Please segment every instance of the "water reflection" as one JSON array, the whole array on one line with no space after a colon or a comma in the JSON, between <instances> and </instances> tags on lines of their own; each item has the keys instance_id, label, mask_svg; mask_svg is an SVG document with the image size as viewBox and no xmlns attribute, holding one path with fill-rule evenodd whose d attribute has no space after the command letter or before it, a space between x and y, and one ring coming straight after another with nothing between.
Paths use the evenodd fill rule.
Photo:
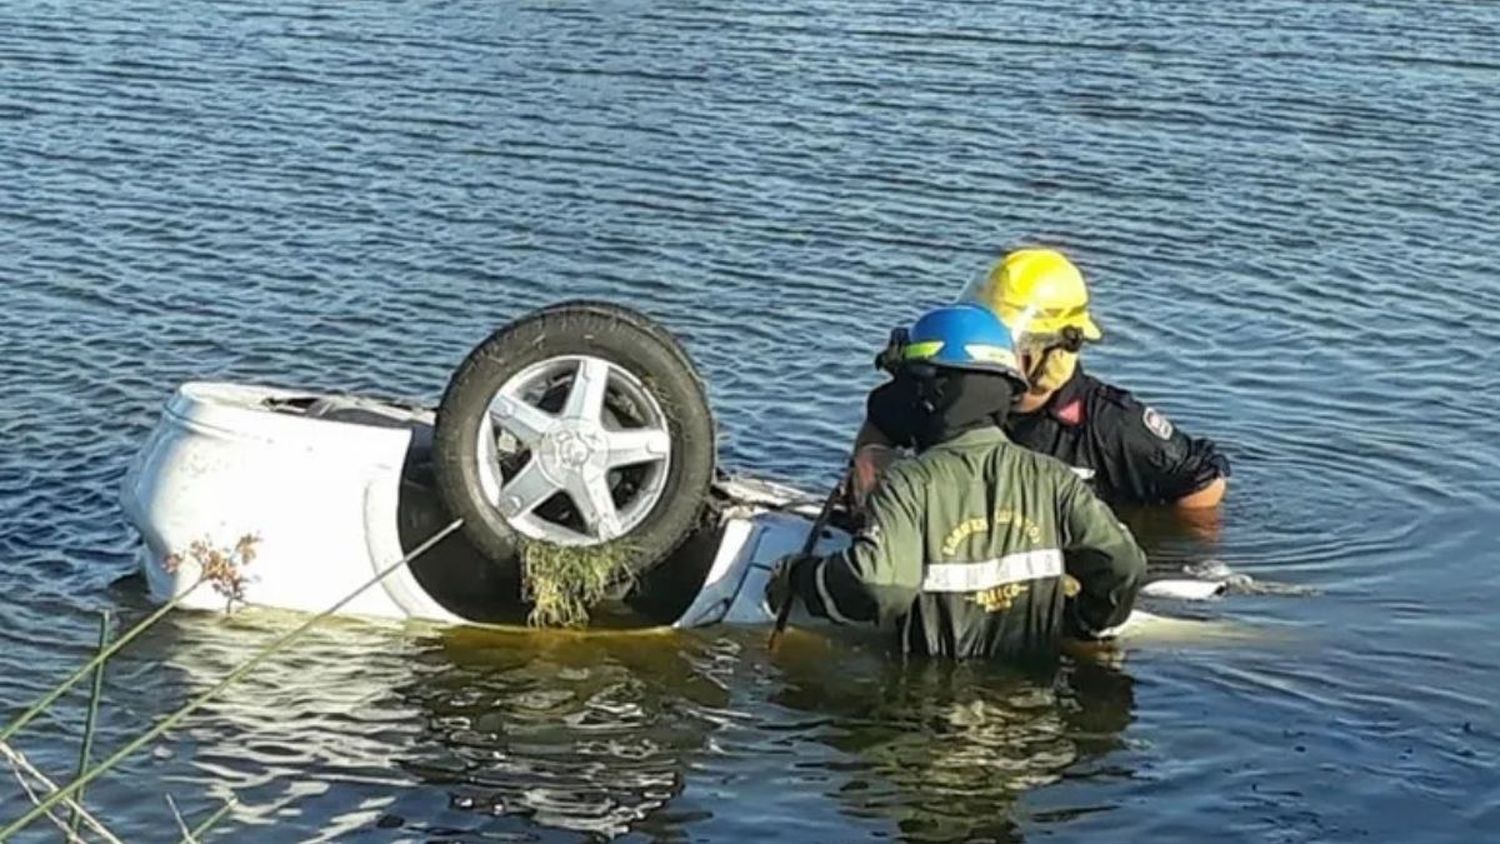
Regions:
<instances>
[{"instance_id":1,"label":"water reflection","mask_svg":"<svg viewBox=\"0 0 1500 844\"><path fill-rule=\"evenodd\" d=\"M1222 508L1121 507L1119 514L1149 554L1159 554L1165 549L1177 547L1200 553L1211 553L1221 540L1224 526L1224 513Z\"/></svg>"},{"instance_id":2,"label":"water reflection","mask_svg":"<svg viewBox=\"0 0 1500 844\"><path fill-rule=\"evenodd\" d=\"M757 755L792 746L791 775L826 789L842 817L832 827L898 830L907 841L1015 840L1011 806L1021 793L1080 772L1079 764L1117 749L1133 707L1130 677L1099 665L1067 662L1053 677L1030 676L983 664L902 663L871 643L795 633L775 657L765 655L760 632L568 634L469 628L393 627L337 620L315 629L306 641L266 664L139 764L192 785L174 788L191 814L232 793L245 807L234 815L235 839L270 834L297 840L495 840L538 835L594 841L633 833L676 839L725 808L685 794L692 774L726 762L718 745L752 735ZM112 699L113 711L165 710L200 692L301 618L256 610L229 617L177 613L151 632L114 675L125 685ZM770 702L789 718L744 706L747 694ZM774 801L777 788L758 771L752 774Z\"/></svg>"},{"instance_id":3,"label":"water reflection","mask_svg":"<svg viewBox=\"0 0 1500 844\"><path fill-rule=\"evenodd\" d=\"M685 786L684 766L722 719L730 695L716 674L731 656L715 642L668 633L576 634L466 628L400 627L334 620L312 630L307 639L231 688L154 757L153 763L181 766L197 792L224 797L232 792L246 807L233 818L241 827L267 825L280 837L338 839L357 831L370 840L407 840L413 834L465 841L534 834L541 827L590 839L621 835L673 799ZM209 687L238 663L302 618L249 609L230 617L181 613L170 617L145 637L121 671L135 680L116 700L123 709L174 707Z\"/></svg>"},{"instance_id":4,"label":"water reflection","mask_svg":"<svg viewBox=\"0 0 1500 844\"><path fill-rule=\"evenodd\" d=\"M232 840L292 840L336 839L376 822L382 807L395 801L410 780L391 766L392 754L419 736L425 716L402 702L395 689L411 680L417 644L394 627L329 619L289 649L270 658L121 770L125 775L107 780L115 805L137 805L131 814L154 839L172 824L156 792L169 790L187 815L200 817L230 796L241 804L225 825ZM257 651L305 620L305 616L249 609L232 615L181 612L168 615L112 663L105 710L109 723L108 745L144 731L140 713L171 712L209 688ZM171 788L142 786L142 781L167 781Z\"/></svg>"},{"instance_id":5,"label":"water reflection","mask_svg":"<svg viewBox=\"0 0 1500 844\"><path fill-rule=\"evenodd\" d=\"M1049 675L1024 674L986 663L905 662L890 657L831 670L822 659L784 661L784 685L772 698L778 704L828 719L814 739L858 761L845 767L851 778L833 793L851 818L892 821L906 841L1019 841L1020 837L1011 810L1019 795L1078 772L1080 763L1103 756L1121 745L1121 734L1132 718L1132 680L1124 673L1091 662L1068 662Z\"/></svg>"},{"instance_id":6,"label":"water reflection","mask_svg":"<svg viewBox=\"0 0 1500 844\"><path fill-rule=\"evenodd\" d=\"M451 788L453 806L464 810L528 818L541 825L608 836L621 834L673 799L684 788L686 760L702 748L715 722L702 714L724 709L730 694L712 675L713 645L668 632L592 634L517 632L455 627L429 641L413 681L399 690L402 698L428 715L428 726L418 744L402 759L403 768L422 781Z\"/></svg>"}]
</instances>

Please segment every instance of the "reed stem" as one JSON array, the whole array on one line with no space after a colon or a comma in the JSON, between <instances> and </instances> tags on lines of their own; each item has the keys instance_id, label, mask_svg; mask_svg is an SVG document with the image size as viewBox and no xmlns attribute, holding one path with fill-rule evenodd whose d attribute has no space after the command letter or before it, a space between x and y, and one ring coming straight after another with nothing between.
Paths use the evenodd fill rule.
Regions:
<instances>
[{"instance_id":1,"label":"reed stem","mask_svg":"<svg viewBox=\"0 0 1500 844\"><path fill-rule=\"evenodd\" d=\"M128 631L111 645L100 650L95 657L44 696L0 731L0 742L6 742L17 732L45 711L50 705L92 671L102 665L112 656L181 603L204 582L201 578L187 589L176 595Z\"/></svg>"},{"instance_id":2,"label":"reed stem","mask_svg":"<svg viewBox=\"0 0 1500 844\"><path fill-rule=\"evenodd\" d=\"M178 844L198 844L207 833L232 811L236 804L232 799L227 801L222 807L192 830L181 840Z\"/></svg>"},{"instance_id":3,"label":"reed stem","mask_svg":"<svg viewBox=\"0 0 1500 844\"><path fill-rule=\"evenodd\" d=\"M214 686L164 718L153 728L130 742L90 770L41 801L27 814L0 830L0 842L5 841L43 815L55 804L68 798L140 748L159 737L192 713L207 703L266 659L295 641L320 621L336 613L354 599L401 567L427 551L462 525L463 519L456 519L403 558L381 570L363 584L331 606L308 619L253 655L234 669Z\"/></svg>"},{"instance_id":4,"label":"reed stem","mask_svg":"<svg viewBox=\"0 0 1500 844\"><path fill-rule=\"evenodd\" d=\"M43 787L55 793L57 786L46 775L29 762L20 751L0 741L0 756L10 762L15 769L15 774L23 789L34 803L37 799L33 790L24 777L29 776ZM124 844L120 840L76 801L69 799L63 803L77 814L87 826L108 844ZM78 835L49 812L48 814L54 821L69 840L79 839Z\"/></svg>"},{"instance_id":5,"label":"reed stem","mask_svg":"<svg viewBox=\"0 0 1500 844\"><path fill-rule=\"evenodd\" d=\"M101 662L95 670L77 769L74 777L80 776L86 771L91 754L101 697L106 663ZM111 616L110 610L101 611L99 630L98 652L104 651L108 647ZM75 799L75 807L72 811L69 822L69 829L75 835L78 831L81 819L76 806L81 804L84 798L84 792L80 788Z\"/></svg>"}]
</instances>

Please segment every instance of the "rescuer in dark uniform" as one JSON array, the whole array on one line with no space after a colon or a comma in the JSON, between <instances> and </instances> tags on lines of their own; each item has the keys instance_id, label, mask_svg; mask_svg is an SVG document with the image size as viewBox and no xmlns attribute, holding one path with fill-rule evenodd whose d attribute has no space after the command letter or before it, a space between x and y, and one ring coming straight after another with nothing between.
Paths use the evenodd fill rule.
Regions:
<instances>
[{"instance_id":1,"label":"rescuer in dark uniform","mask_svg":"<svg viewBox=\"0 0 1500 844\"><path fill-rule=\"evenodd\" d=\"M1111 504L1168 504L1195 509L1214 507L1223 499L1230 471L1228 462L1209 439L1188 437L1158 412L1125 391L1086 374L1078 362L1083 344L1103 338L1088 310L1088 294L1081 274L1063 255L1047 249L1023 249L1010 253L983 279L966 289L960 300L983 304L1001 318L1014 335L1022 369L1031 385L1005 423L1005 431L1015 443L1065 461L1090 482L1096 492ZM857 494L866 493L889 456L888 446L912 446L911 420L907 412L915 385L900 373L869 396L866 421L856 441L853 486Z\"/></svg>"},{"instance_id":2,"label":"rescuer in dark uniform","mask_svg":"<svg viewBox=\"0 0 1500 844\"><path fill-rule=\"evenodd\" d=\"M1011 444L1000 428L1016 395L1024 389L1008 330L990 310L964 303L937 309L918 320L887 362L913 388L903 413L917 456L890 465L870 496L851 548L829 557L793 557L781 562L767 598L775 608L792 593L814 614L842 623L872 622L894 631L905 653L958 658L983 657L1019 661L1056 657L1062 635L1097 637L1127 619L1145 570L1145 556L1129 532L1081 479L1058 460Z\"/></svg>"}]
</instances>

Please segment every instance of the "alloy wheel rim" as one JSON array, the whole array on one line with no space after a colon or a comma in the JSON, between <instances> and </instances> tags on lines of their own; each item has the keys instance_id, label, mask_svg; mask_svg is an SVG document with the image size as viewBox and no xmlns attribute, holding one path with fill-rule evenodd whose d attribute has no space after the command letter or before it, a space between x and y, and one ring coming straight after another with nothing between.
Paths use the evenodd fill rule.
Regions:
<instances>
[{"instance_id":1,"label":"alloy wheel rim","mask_svg":"<svg viewBox=\"0 0 1500 844\"><path fill-rule=\"evenodd\" d=\"M493 394L482 421L477 450L481 482L486 498L513 528L526 537L564 545L594 545L618 539L637 527L662 499L673 456L671 436L662 406L638 377L618 364L591 355L554 357L531 365L511 377Z\"/></svg>"}]
</instances>

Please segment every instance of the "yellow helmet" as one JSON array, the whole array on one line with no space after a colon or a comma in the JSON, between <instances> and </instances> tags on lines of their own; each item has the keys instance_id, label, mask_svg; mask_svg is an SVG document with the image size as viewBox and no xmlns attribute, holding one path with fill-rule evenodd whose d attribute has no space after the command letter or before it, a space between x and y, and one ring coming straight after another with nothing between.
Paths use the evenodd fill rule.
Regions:
<instances>
[{"instance_id":1,"label":"yellow helmet","mask_svg":"<svg viewBox=\"0 0 1500 844\"><path fill-rule=\"evenodd\" d=\"M1039 248L1026 248L1012 251L997 262L987 275L971 284L961 296L961 300L982 304L994 311L1013 332L1019 331L1032 335L1060 335L1069 327L1076 328L1085 340L1096 341L1102 338L1102 332L1088 312L1088 292L1082 274L1066 257L1054 250Z\"/></svg>"}]
</instances>

